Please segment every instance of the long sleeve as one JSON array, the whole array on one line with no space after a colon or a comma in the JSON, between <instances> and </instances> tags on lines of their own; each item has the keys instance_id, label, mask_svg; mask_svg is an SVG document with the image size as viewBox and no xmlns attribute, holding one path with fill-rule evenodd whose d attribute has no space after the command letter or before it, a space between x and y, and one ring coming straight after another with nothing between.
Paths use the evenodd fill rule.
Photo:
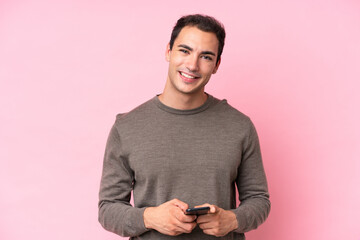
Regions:
<instances>
[{"instance_id":1,"label":"long sleeve","mask_svg":"<svg viewBox=\"0 0 360 240\"><path fill-rule=\"evenodd\" d=\"M221 101L210 96L202 107L192 110L184 110L170 109L159 101L156 97L125 114L119 116L110 132L105 152L99 198L99 220L104 228L121 236L129 236L133 239L194 239L213 240L215 236L204 234L200 228L196 228L189 234L174 237L163 234L153 229L145 229L143 214L146 207L154 207L176 198L192 206L209 202L225 209L231 209L236 215L239 223L238 228L222 238L244 240L244 233L255 228L265 220L269 212L270 205L266 179L262 163L258 138L254 127L249 118L229 105L225 100ZM238 187L241 204L235 209L235 191L234 181ZM131 192L134 197L134 206L130 205Z\"/></svg>"},{"instance_id":2,"label":"long sleeve","mask_svg":"<svg viewBox=\"0 0 360 240\"><path fill-rule=\"evenodd\" d=\"M258 136L252 123L247 143L242 155L242 160L238 171L238 175L236 183L238 188L240 204L238 208L232 210L236 215L238 222L238 227L235 232L243 233L257 228L260 224L264 222L268 216L270 211L270 205L269 196L266 177L263 166Z\"/></svg>"},{"instance_id":3,"label":"long sleeve","mask_svg":"<svg viewBox=\"0 0 360 240\"><path fill-rule=\"evenodd\" d=\"M122 236L137 236L147 231L143 219L143 213L146 208L136 208L130 205L130 200L134 177L132 172L127 163L127 156L122 151L120 137L118 131L114 125L110 132L106 146L99 196L99 221L106 230L110 231Z\"/></svg>"}]
</instances>

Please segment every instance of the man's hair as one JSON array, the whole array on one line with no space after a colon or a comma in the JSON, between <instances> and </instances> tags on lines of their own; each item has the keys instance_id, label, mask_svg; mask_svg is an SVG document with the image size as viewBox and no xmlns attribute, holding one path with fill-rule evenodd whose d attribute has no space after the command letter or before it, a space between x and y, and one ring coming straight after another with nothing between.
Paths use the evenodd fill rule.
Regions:
<instances>
[{"instance_id":1,"label":"man's hair","mask_svg":"<svg viewBox=\"0 0 360 240\"><path fill-rule=\"evenodd\" d=\"M219 43L218 50L218 54L217 58L216 63L218 63L222 53L225 41L225 30L223 24L214 18L210 16L198 14L194 14L196 15L187 15L180 18L177 22L173 29L171 34L170 45L170 50L172 50L175 40L182 29L186 26L193 26L205 32L211 32L215 34L217 38Z\"/></svg>"}]
</instances>

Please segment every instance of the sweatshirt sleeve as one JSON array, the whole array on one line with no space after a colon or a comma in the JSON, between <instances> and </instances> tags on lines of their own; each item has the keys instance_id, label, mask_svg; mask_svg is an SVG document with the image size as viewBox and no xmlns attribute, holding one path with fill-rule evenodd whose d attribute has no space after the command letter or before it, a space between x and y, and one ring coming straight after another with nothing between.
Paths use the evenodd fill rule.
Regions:
<instances>
[{"instance_id":1,"label":"sweatshirt sleeve","mask_svg":"<svg viewBox=\"0 0 360 240\"><path fill-rule=\"evenodd\" d=\"M147 231L143 219L143 215L145 208L138 208L134 207L130 204L131 194L134 178L133 173L127 163L127 156L122 153L120 136L117 129L114 124L111 130L107 141L104 159L103 162L103 168L99 194L99 201L98 205L99 209L99 213L98 217L101 224L105 229L121 236L128 237L138 236Z\"/></svg>"},{"instance_id":2,"label":"sweatshirt sleeve","mask_svg":"<svg viewBox=\"0 0 360 240\"><path fill-rule=\"evenodd\" d=\"M238 170L238 176L236 182L239 193L240 204L238 208L232 210L236 215L238 222L238 227L235 232L243 233L255 229L266 220L270 211L270 203L267 182L262 160L260 149L259 140L254 126L250 121L251 125L247 141L242 156L242 160Z\"/></svg>"}]
</instances>

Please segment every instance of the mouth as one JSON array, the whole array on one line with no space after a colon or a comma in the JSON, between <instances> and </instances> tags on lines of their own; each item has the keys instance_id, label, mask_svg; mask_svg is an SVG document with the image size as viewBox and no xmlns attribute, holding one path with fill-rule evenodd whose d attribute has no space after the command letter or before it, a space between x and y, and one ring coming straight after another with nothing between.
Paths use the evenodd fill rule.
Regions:
<instances>
[{"instance_id":1,"label":"mouth","mask_svg":"<svg viewBox=\"0 0 360 240\"><path fill-rule=\"evenodd\" d=\"M187 73L180 71L179 70L180 77L187 83L192 83L199 79L200 77L200 76Z\"/></svg>"}]
</instances>

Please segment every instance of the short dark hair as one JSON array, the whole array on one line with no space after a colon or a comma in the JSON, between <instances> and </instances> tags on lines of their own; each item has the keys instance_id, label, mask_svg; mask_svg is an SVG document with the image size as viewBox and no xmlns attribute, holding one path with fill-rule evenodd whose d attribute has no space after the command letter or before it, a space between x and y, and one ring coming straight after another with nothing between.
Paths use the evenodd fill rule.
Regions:
<instances>
[{"instance_id":1,"label":"short dark hair","mask_svg":"<svg viewBox=\"0 0 360 240\"><path fill-rule=\"evenodd\" d=\"M195 15L187 15L180 18L177 22L173 29L171 34L170 45L170 50L172 50L175 40L182 29L186 26L194 26L201 30L205 32L211 32L215 34L219 42L218 50L218 54L216 62L217 64L220 59L223 49L225 42L225 30L223 24L214 18L210 16L198 14L193 14Z\"/></svg>"}]
</instances>

